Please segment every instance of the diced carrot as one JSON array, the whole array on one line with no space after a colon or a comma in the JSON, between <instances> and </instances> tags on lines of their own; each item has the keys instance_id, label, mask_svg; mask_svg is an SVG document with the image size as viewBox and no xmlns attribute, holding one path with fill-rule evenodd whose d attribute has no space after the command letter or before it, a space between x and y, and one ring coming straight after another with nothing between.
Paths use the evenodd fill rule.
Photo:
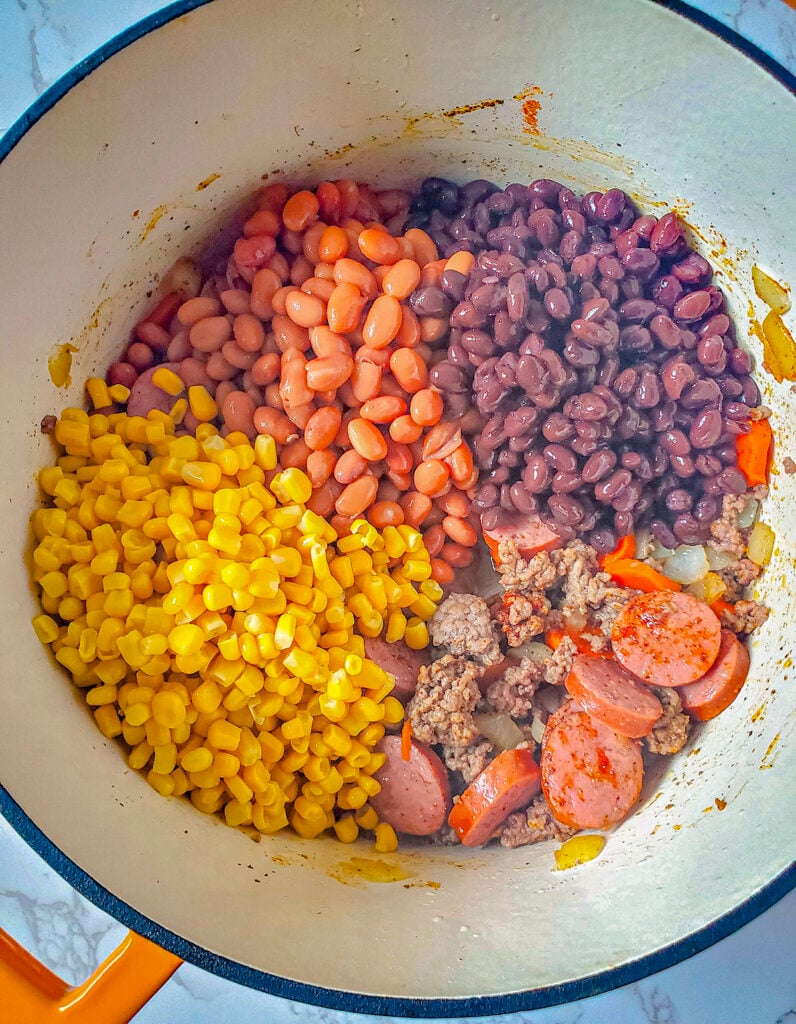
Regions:
<instances>
[{"instance_id":1,"label":"diced carrot","mask_svg":"<svg viewBox=\"0 0 796 1024\"><path fill-rule=\"evenodd\" d=\"M681 591L681 585L670 579L648 564L634 558L619 558L609 561L604 568L621 586L646 592L665 590L674 591Z\"/></svg>"},{"instance_id":2,"label":"diced carrot","mask_svg":"<svg viewBox=\"0 0 796 1024\"><path fill-rule=\"evenodd\" d=\"M602 657L608 656L607 653L600 652L593 650L587 638L591 635L597 635L586 631L580 634L576 634L564 629L555 629L550 629L545 632L545 644L553 650L556 650L565 636L570 637L579 653L589 656Z\"/></svg>"},{"instance_id":3,"label":"diced carrot","mask_svg":"<svg viewBox=\"0 0 796 1024\"><path fill-rule=\"evenodd\" d=\"M735 611L734 605L721 599L718 599L711 603L709 607L719 618L722 612L733 614Z\"/></svg>"},{"instance_id":4,"label":"diced carrot","mask_svg":"<svg viewBox=\"0 0 796 1024\"><path fill-rule=\"evenodd\" d=\"M409 761L411 757L412 741L412 729L411 722L407 719L403 724L401 731L401 757L403 761Z\"/></svg>"},{"instance_id":5,"label":"diced carrot","mask_svg":"<svg viewBox=\"0 0 796 1024\"><path fill-rule=\"evenodd\" d=\"M635 554L635 538L633 534L629 534L619 538L616 548L614 550L603 555L599 559L599 564L604 570L608 563L620 559L633 558Z\"/></svg>"},{"instance_id":6,"label":"diced carrot","mask_svg":"<svg viewBox=\"0 0 796 1024\"><path fill-rule=\"evenodd\" d=\"M499 541L488 534L484 531L482 531L483 538L490 552L494 566L497 567L500 563L498 552L499 546Z\"/></svg>"},{"instance_id":7,"label":"diced carrot","mask_svg":"<svg viewBox=\"0 0 796 1024\"><path fill-rule=\"evenodd\" d=\"M772 429L767 418L750 422L750 433L737 435L736 446L738 467L744 475L750 487L767 484L772 450L773 436Z\"/></svg>"}]
</instances>

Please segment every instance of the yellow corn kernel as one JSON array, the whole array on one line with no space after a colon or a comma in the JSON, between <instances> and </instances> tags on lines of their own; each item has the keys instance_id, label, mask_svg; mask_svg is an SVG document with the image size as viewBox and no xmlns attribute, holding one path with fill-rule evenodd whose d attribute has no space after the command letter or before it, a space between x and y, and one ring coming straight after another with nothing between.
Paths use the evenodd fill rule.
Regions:
<instances>
[{"instance_id":1,"label":"yellow corn kernel","mask_svg":"<svg viewBox=\"0 0 796 1024\"><path fill-rule=\"evenodd\" d=\"M213 491L220 485L222 474L221 468L214 463L208 462L199 462L187 461L181 468L181 478L189 485L204 491Z\"/></svg>"},{"instance_id":2,"label":"yellow corn kernel","mask_svg":"<svg viewBox=\"0 0 796 1024\"><path fill-rule=\"evenodd\" d=\"M186 711L185 704L178 694L169 691L157 692L152 699L152 710L155 721L159 724L169 729L173 729L182 724L185 719Z\"/></svg>"},{"instance_id":3,"label":"yellow corn kernel","mask_svg":"<svg viewBox=\"0 0 796 1024\"><path fill-rule=\"evenodd\" d=\"M344 589L348 589L354 585L354 574L352 564L349 556L342 555L332 559L329 565L330 572L332 576Z\"/></svg>"},{"instance_id":4,"label":"yellow corn kernel","mask_svg":"<svg viewBox=\"0 0 796 1024\"><path fill-rule=\"evenodd\" d=\"M243 696L248 702L248 698L252 697L262 690L265 680L264 676L261 670L254 665L248 664L235 681L234 686Z\"/></svg>"},{"instance_id":5,"label":"yellow corn kernel","mask_svg":"<svg viewBox=\"0 0 796 1024\"><path fill-rule=\"evenodd\" d=\"M334 830L338 840L344 843L353 843L358 837L359 833L359 829L353 815L349 814L343 816L334 823Z\"/></svg>"},{"instance_id":6,"label":"yellow corn kernel","mask_svg":"<svg viewBox=\"0 0 796 1024\"><path fill-rule=\"evenodd\" d=\"M375 851L381 853L394 852L398 847L398 842L396 832L392 826L384 822L380 822L375 829Z\"/></svg>"},{"instance_id":7,"label":"yellow corn kernel","mask_svg":"<svg viewBox=\"0 0 796 1024\"><path fill-rule=\"evenodd\" d=\"M128 756L128 764L135 770L141 770L148 764L153 754L153 748L148 742L144 741L136 745L130 752Z\"/></svg>"},{"instance_id":8,"label":"yellow corn kernel","mask_svg":"<svg viewBox=\"0 0 796 1024\"><path fill-rule=\"evenodd\" d=\"M210 744L220 750L232 751L236 749L240 741L241 729L222 719L218 719L210 725L207 738Z\"/></svg>"},{"instance_id":9,"label":"yellow corn kernel","mask_svg":"<svg viewBox=\"0 0 796 1024\"><path fill-rule=\"evenodd\" d=\"M32 621L33 627L40 642L44 644L51 644L59 637L59 627L53 618L48 615L41 614L35 617Z\"/></svg>"},{"instance_id":10,"label":"yellow corn kernel","mask_svg":"<svg viewBox=\"0 0 796 1024\"><path fill-rule=\"evenodd\" d=\"M277 647L281 650L287 650L291 645L293 641L297 624L294 616L289 614L283 614L278 617L276 628L274 632L274 639Z\"/></svg>"},{"instance_id":11,"label":"yellow corn kernel","mask_svg":"<svg viewBox=\"0 0 796 1024\"><path fill-rule=\"evenodd\" d=\"M168 775L176 766L177 749L175 743L167 743L154 747L154 752L153 769L157 774Z\"/></svg>"},{"instance_id":12,"label":"yellow corn kernel","mask_svg":"<svg viewBox=\"0 0 796 1024\"><path fill-rule=\"evenodd\" d=\"M386 642L394 643L402 639L404 635L406 626L406 617L400 612L394 612L389 615L387 622L387 629L385 635Z\"/></svg>"},{"instance_id":13,"label":"yellow corn kernel","mask_svg":"<svg viewBox=\"0 0 796 1024\"><path fill-rule=\"evenodd\" d=\"M405 633L405 642L410 649L417 650L421 650L427 647L429 643L429 636L428 629L425 622L416 617L411 617L407 623Z\"/></svg>"},{"instance_id":14,"label":"yellow corn kernel","mask_svg":"<svg viewBox=\"0 0 796 1024\"><path fill-rule=\"evenodd\" d=\"M58 615L63 619L68 622L78 619L84 613L85 607L83 601L73 596L69 595L62 598L58 604L57 611Z\"/></svg>"},{"instance_id":15,"label":"yellow corn kernel","mask_svg":"<svg viewBox=\"0 0 796 1024\"><path fill-rule=\"evenodd\" d=\"M192 775L206 771L209 769L213 762L213 753L206 746L200 746L179 757L181 765L184 771Z\"/></svg>"},{"instance_id":16,"label":"yellow corn kernel","mask_svg":"<svg viewBox=\"0 0 796 1024\"><path fill-rule=\"evenodd\" d=\"M162 796L170 796L174 794L175 788L175 779L170 775L164 775L160 773L153 768L146 774L146 782Z\"/></svg>"},{"instance_id":17,"label":"yellow corn kernel","mask_svg":"<svg viewBox=\"0 0 796 1024\"><path fill-rule=\"evenodd\" d=\"M191 623L175 626L168 634L169 646L173 653L186 656L195 655L200 651L204 642L204 637L201 628Z\"/></svg>"},{"instance_id":18,"label":"yellow corn kernel","mask_svg":"<svg viewBox=\"0 0 796 1024\"><path fill-rule=\"evenodd\" d=\"M427 579L421 582L419 589L420 593L431 601L437 604L442 600L443 592L441 585L434 580Z\"/></svg>"},{"instance_id":19,"label":"yellow corn kernel","mask_svg":"<svg viewBox=\"0 0 796 1024\"><path fill-rule=\"evenodd\" d=\"M355 810L363 806L367 802L368 796L362 788L358 785L353 783L349 783L340 790L337 796L337 803L340 808L347 810Z\"/></svg>"},{"instance_id":20,"label":"yellow corn kernel","mask_svg":"<svg viewBox=\"0 0 796 1024\"><path fill-rule=\"evenodd\" d=\"M153 385L173 397L180 395L184 389L184 384L181 378L173 371L165 367L161 366L156 369L151 377Z\"/></svg>"},{"instance_id":21,"label":"yellow corn kernel","mask_svg":"<svg viewBox=\"0 0 796 1024\"><path fill-rule=\"evenodd\" d=\"M225 780L234 775L240 770L240 763L237 757L233 754L229 752L221 752L214 755L212 767L212 771L220 778Z\"/></svg>"},{"instance_id":22,"label":"yellow corn kernel","mask_svg":"<svg viewBox=\"0 0 796 1024\"><path fill-rule=\"evenodd\" d=\"M112 739L122 734L122 724L119 718L116 708L113 704L103 704L94 711L94 717L100 730L105 737Z\"/></svg>"},{"instance_id":23,"label":"yellow corn kernel","mask_svg":"<svg viewBox=\"0 0 796 1024\"><path fill-rule=\"evenodd\" d=\"M403 721L404 715L404 708L400 701L392 696L389 696L384 699L383 706L384 704L385 713L383 721L387 724L395 725Z\"/></svg>"},{"instance_id":24,"label":"yellow corn kernel","mask_svg":"<svg viewBox=\"0 0 796 1024\"><path fill-rule=\"evenodd\" d=\"M154 718L149 718L144 724L145 734L146 740L155 748L167 744L171 741L171 730L155 721Z\"/></svg>"},{"instance_id":25,"label":"yellow corn kernel","mask_svg":"<svg viewBox=\"0 0 796 1024\"><path fill-rule=\"evenodd\" d=\"M430 620L436 612L436 604L431 600L421 594L417 598L410 606L410 609L417 618L425 622Z\"/></svg>"},{"instance_id":26,"label":"yellow corn kernel","mask_svg":"<svg viewBox=\"0 0 796 1024\"><path fill-rule=\"evenodd\" d=\"M218 412L218 406L214 399L203 385L199 385L189 387L188 392L188 398L190 410L196 419L201 422L208 422L214 419Z\"/></svg>"},{"instance_id":27,"label":"yellow corn kernel","mask_svg":"<svg viewBox=\"0 0 796 1024\"><path fill-rule=\"evenodd\" d=\"M366 804L356 810L354 816L356 822L360 828L370 831L374 830L378 824L378 816L375 810L368 804Z\"/></svg>"}]
</instances>

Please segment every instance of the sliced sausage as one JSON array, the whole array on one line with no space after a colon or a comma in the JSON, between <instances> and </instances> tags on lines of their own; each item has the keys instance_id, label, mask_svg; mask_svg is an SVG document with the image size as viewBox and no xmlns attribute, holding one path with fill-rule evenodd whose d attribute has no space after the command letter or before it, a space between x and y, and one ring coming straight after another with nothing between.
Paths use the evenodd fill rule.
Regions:
<instances>
[{"instance_id":1,"label":"sliced sausage","mask_svg":"<svg viewBox=\"0 0 796 1024\"><path fill-rule=\"evenodd\" d=\"M156 370L162 368L170 369L177 373L179 372L179 363L166 363L149 368L139 375L131 390L127 405L127 415L132 416L139 416L146 417L150 410L156 409L168 414L174 405L176 398L168 394L152 382L152 378Z\"/></svg>"},{"instance_id":2,"label":"sliced sausage","mask_svg":"<svg viewBox=\"0 0 796 1024\"><path fill-rule=\"evenodd\" d=\"M541 551L551 551L562 546L562 538L533 515L519 517L507 524L483 532L484 539L491 552L494 563L499 563L498 550L501 540L513 539L517 545L520 554L524 559L529 559Z\"/></svg>"},{"instance_id":3,"label":"sliced sausage","mask_svg":"<svg viewBox=\"0 0 796 1024\"><path fill-rule=\"evenodd\" d=\"M394 677L395 681L394 696L403 701L407 700L415 693L418 672L421 666L429 664L430 658L427 650L412 650L402 641L391 643L380 637L365 637L365 655Z\"/></svg>"},{"instance_id":4,"label":"sliced sausage","mask_svg":"<svg viewBox=\"0 0 796 1024\"><path fill-rule=\"evenodd\" d=\"M643 780L643 767L639 742L618 734L589 715L573 699L565 703L548 721L544 736L540 765L542 790L555 818L570 827L604 829L622 820L638 800Z\"/></svg>"},{"instance_id":5,"label":"sliced sausage","mask_svg":"<svg viewBox=\"0 0 796 1024\"><path fill-rule=\"evenodd\" d=\"M412 739L409 760L403 760L400 736L386 735L376 747L386 755L386 762L374 776L381 785L381 791L369 800L381 820L391 825L398 832L413 835L429 835L437 831L444 823L450 800L449 775L440 757L429 747Z\"/></svg>"},{"instance_id":6,"label":"sliced sausage","mask_svg":"<svg viewBox=\"0 0 796 1024\"><path fill-rule=\"evenodd\" d=\"M474 847L486 843L509 814L518 809L527 806L540 789L541 783L540 770L528 749L511 749L500 752L472 782L454 805L448 817L448 823L458 835L463 845Z\"/></svg>"},{"instance_id":7,"label":"sliced sausage","mask_svg":"<svg viewBox=\"0 0 796 1024\"><path fill-rule=\"evenodd\" d=\"M566 689L590 715L617 733L630 738L639 738L649 733L663 712L662 704L646 686L640 684L615 662L609 659L578 655L573 658L571 671L565 682Z\"/></svg>"},{"instance_id":8,"label":"sliced sausage","mask_svg":"<svg viewBox=\"0 0 796 1024\"><path fill-rule=\"evenodd\" d=\"M632 599L619 612L612 629L612 645L615 657L624 668L647 683L658 686L681 686L693 682L705 674L717 657L721 638L721 627L718 618L706 604L689 594L666 591L643 593Z\"/></svg>"},{"instance_id":9,"label":"sliced sausage","mask_svg":"<svg viewBox=\"0 0 796 1024\"><path fill-rule=\"evenodd\" d=\"M750 661L748 649L730 630L722 630L719 652L715 662L705 674L695 682L682 687L678 691L681 698L683 707L692 717L702 721L706 721L715 717L728 707L738 695L747 677Z\"/></svg>"}]
</instances>

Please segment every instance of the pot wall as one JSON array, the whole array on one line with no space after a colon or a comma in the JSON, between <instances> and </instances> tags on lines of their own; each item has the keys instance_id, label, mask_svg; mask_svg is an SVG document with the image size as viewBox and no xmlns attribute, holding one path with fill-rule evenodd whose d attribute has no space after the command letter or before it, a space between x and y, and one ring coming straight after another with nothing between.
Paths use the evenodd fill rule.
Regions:
<instances>
[{"instance_id":1,"label":"pot wall","mask_svg":"<svg viewBox=\"0 0 796 1024\"><path fill-rule=\"evenodd\" d=\"M350 870L352 855L376 859L369 848L268 836L258 846L183 803L158 797L99 734L81 701L42 649L28 624L35 611L26 562L26 518L37 500L35 473L49 455L37 425L44 415L81 400L81 380L106 366L149 301L145 294L177 256L205 247L267 174L310 180L349 175L387 185L413 182L430 173L511 181L550 175L582 189L622 186L654 213L676 198L720 270L742 333L747 324L751 264L758 259L781 280L793 269L794 198L787 146L796 126L792 99L767 74L708 33L645 0L467 4L293 3L288 18L258 0L216 0L138 40L82 81L32 128L0 166L2 321L2 416L6 455L0 546L3 582L0 618L0 779L54 843L114 894L162 926L211 951L274 975L320 986L376 995L449 998L497 994L557 985L633 961L684 938L749 899L790 864L795 839L787 785L793 778L792 624L796 610L794 575L794 478L777 473L766 517L779 538L775 558L760 588L773 613L753 644L753 673L737 702L646 784L641 809L616 831L598 860L574 872L553 872L551 844L516 850L406 849L385 857L408 877L394 884L373 884ZM794 452L794 395L762 377L781 453ZM58 391L50 380L46 358L66 340L77 345L70 388ZM518 93L538 85L540 135L525 130ZM503 100L466 114L454 108Z\"/></svg>"}]
</instances>

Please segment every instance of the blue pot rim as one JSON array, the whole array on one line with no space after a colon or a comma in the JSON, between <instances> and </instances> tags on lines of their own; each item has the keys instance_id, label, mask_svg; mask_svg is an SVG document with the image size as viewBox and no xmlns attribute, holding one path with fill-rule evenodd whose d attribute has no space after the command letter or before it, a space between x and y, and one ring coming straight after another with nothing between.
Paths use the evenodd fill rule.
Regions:
<instances>
[{"instance_id":1,"label":"blue pot rim","mask_svg":"<svg viewBox=\"0 0 796 1024\"><path fill-rule=\"evenodd\" d=\"M263 972L211 952L150 920L97 882L53 843L1 785L0 811L17 833L75 890L118 921L198 967L236 983L288 1000L349 1012L417 1019L498 1015L542 1008L580 1000L626 985L666 969L706 949L750 922L796 887L796 863L791 866L736 908L685 938L630 963L570 982L516 993L460 999L426 999L374 996L310 985ZM178 0L124 30L77 64L38 97L0 139L0 163L4 160L28 131L76 85L116 53L165 24L213 0ZM780 63L733 30L679 0L645 0L671 10L715 34L765 69L791 93L796 93L796 77Z\"/></svg>"}]
</instances>

